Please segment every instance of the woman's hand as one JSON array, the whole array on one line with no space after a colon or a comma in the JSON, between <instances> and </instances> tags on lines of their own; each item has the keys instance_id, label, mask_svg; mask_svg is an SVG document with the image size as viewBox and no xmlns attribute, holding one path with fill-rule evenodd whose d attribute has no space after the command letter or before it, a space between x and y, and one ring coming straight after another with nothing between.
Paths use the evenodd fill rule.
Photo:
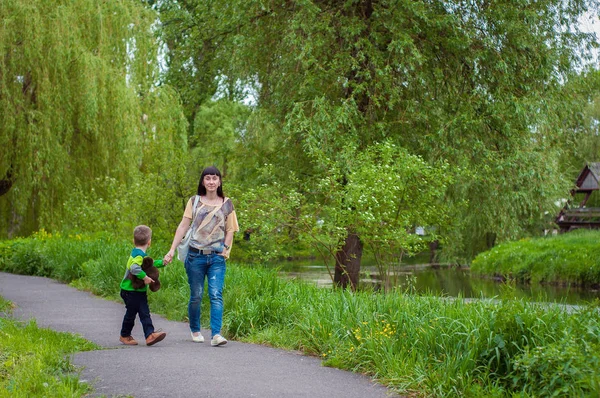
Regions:
<instances>
[{"instance_id":1,"label":"woman's hand","mask_svg":"<svg viewBox=\"0 0 600 398\"><path fill-rule=\"evenodd\" d=\"M219 254L222 256L226 259L230 258L229 257L230 251L230 249L226 248L224 248L222 252Z\"/></svg>"},{"instance_id":2,"label":"woman's hand","mask_svg":"<svg viewBox=\"0 0 600 398\"><path fill-rule=\"evenodd\" d=\"M163 258L164 264L168 264L172 262L174 256L175 250L181 242L190 226L192 220L184 215L176 231L171 248L167 254Z\"/></svg>"}]
</instances>

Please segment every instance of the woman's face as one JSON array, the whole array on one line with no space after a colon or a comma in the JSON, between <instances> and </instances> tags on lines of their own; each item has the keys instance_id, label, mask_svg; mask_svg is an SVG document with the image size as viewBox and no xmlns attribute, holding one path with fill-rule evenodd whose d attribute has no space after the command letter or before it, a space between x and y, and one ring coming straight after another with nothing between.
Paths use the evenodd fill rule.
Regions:
<instances>
[{"instance_id":1,"label":"woman's face","mask_svg":"<svg viewBox=\"0 0 600 398\"><path fill-rule=\"evenodd\" d=\"M207 191L208 192L216 192L218 187L220 186L220 180L219 176L215 175L205 175L203 180L203 184Z\"/></svg>"}]
</instances>

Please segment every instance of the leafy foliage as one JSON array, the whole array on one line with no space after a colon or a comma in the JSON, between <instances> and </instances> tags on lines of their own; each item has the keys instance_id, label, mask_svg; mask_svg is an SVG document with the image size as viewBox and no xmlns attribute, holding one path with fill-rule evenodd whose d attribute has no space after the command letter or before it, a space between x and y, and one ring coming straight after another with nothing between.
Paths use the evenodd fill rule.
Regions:
<instances>
[{"instance_id":1,"label":"leafy foliage","mask_svg":"<svg viewBox=\"0 0 600 398\"><path fill-rule=\"evenodd\" d=\"M388 142L379 145L375 145L358 155L355 168L350 172L346 188L347 196L343 202L347 207L344 215L348 220L345 224L352 225L352 229L357 231L365 243L369 244L378 255L395 254L402 252L414 254L422 250L427 242L438 239L435 232L424 238L414 233L414 226L443 226L447 223L448 208L443 201L447 187L451 182L450 166L442 164L437 167L430 166L420 157L409 154L407 150L398 147Z\"/></svg>"},{"instance_id":2,"label":"leafy foliage","mask_svg":"<svg viewBox=\"0 0 600 398\"><path fill-rule=\"evenodd\" d=\"M185 203L182 199L186 189L182 188L180 193L172 188L161 174L148 173L127 184L110 177L96 179L95 187L88 193L79 185L72 191L65 203L63 226L63 230L72 234L81 231L109 233L116 237L129 237L135 226L142 224L150 226L155 237L168 239L172 234L181 217Z\"/></svg>"},{"instance_id":3,"label":"leafy foliage","mask_svg":"<svg viewBox=\"0 0 600 398\"><path fill-rule=\"evenodd\" d=\"M183 3L168 0L157 5L170 51L171 81L184 96L197 80L196 92L211 95L226 86L233 100L244 96L236 87L249 87L254 94L256 105L245 131L244 145L261 149L245 159L250 166L236 182L246 187L262 184L265 167L272 171L271 178L287 190L298 192L317 213L309 214L305 206L299 211L313 221L326 211L320 211L344 195L346 184L358 161L373 161L359 155L376 152L378 144L388 142L421 158L424 170L450 164L444 200L452 220L438 219L436 234L446 238L445 254L467 260L485 247L485 236L494 235L501 241L520 237L544 223L543 213L554 209L553 201L567 194L573 180L562 162L573 149L570 131L578 123L569 110L580 109L593 90L591 86L567 85L595 42L593 36L579 31L578 16L598 8L597 0L523 2L520 7L509 1L380 1L320 2L226 1L207 2L196 0ZM328 181L329 191L318 190L321 182ZM433 214L440 210L430 201ZM195 105L204 101L196 94Z\"/></svg>"},{"instance_id":4,"label":"leafy foliage","mask_svg":"<svg viewBox=\"0 0 600 398\"><path fill-rule=\"evenodd\" d=\"M3 189L0 199L0 212L3 222L2 235L27 234L41 226L50 230L62 227L62 204L77 183L84 192L90 193L96 178L110 177L129 184L141 170L166 172L166 178L172 177L177 154L185 147L185 122L175 93L167 87L158 87L157 46L152 28L156 15L138 3L127 1L99 2L88 0L48 2L39 0L30 1L8 0L0 3L0 51L3 55L0 60L0 144L5 150L0 160L0 179Z\"/></svg>"},{"instance_id":5,"label":"leafy foliage","mask_svg":"<svg viewBox=\"0 0 600 398\"><path fill-rule=\"evenodd\" d=\"M570 159L565 159L564 163L572 166L572 173L574 180L584 165L591 162L596 162L600 157L600 134L599 130L600 114L600 99L597 94L600 81L600 71L592 69L586 71L577 78L569 82L575 95L571 95L575 101L579 102L581 106L573 109L572 105L566 108L571 108L568 115L558 109L562 122L571 126L573 146L575 150ZM580 97L586 98L586 101L576 101Z\"/></svg>"},{"instance_id":6,"label":"leafy foliage","mask_svg":"<svg viewBox=\"0 0 600 398\"><path fill-rule=\"evenodd\" d=\"M302 2L168 0L137 3L118 1L100 5L84 0L54 8L41 1L8 0L0 8L6 22L0 29L0 48L5 49L0 78L0 99L7 112L0 116L0 143L11 149L0 161L0 186L11 186L0 198L0 212L8 235L24 234L41 226L50 231L110 230L120 234L143 222L165 236L174 230L186 200L195 190L200 169L209 164L220 166L238 210L253 205L240 219L244 229L254 231L247 246L252 256L272 257L311 244L327 256L337 252L346 235L360 229L360 239L389 258L417 250L429 240L443 239L445 256L466 261L487 247L485 238L514 239L538 230L557 199L565 196L572 184L571 154L581 158L594 155L583 147L593 141L593 121L580 116L597 86L597 74L580 68L589 55L595 37L579 31L578 17L598 8L598 0L543 0L520 7L509 1L399 1ZM376 175L385 175L396 183L376 191ZM428 226L427 239L409 234L417 226ZM363 212L358 197L375 198ZM401 218L376 220L379 215L391 216L399 207ZM163 55L168 68L160 75L158 61ZM574 144L582 133L585 137L579 150Z\"/></svg>"}]
</instances>

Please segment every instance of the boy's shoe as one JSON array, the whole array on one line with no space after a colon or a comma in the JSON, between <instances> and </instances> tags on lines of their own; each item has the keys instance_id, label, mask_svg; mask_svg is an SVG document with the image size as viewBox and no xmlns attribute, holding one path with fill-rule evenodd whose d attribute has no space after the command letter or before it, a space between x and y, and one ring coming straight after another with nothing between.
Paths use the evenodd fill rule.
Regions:
<instances>
[{"instance_id":1,"label":"boy's shoe","mask_svg":"<svg viewBox=\"0 0 600 398\"><path fill-rule=\"evenodd\" d=\"M211 341L211 346L221 346L226 344L227 342L227 340L223 337L220 335L218 334L214 336L213 337Z\"/></svg>"},{"instance_id":2,"label":"boy's shoe","mask_svg":"<svg viewBox=\"0 0 600 398\"><path fill-rule=\"evenodd\" d=\"M154 332L146 338L146 344L147 346L151 346L161 341L166 337L166 333L164 332Z\"/></svg>"},{"instance_id":3,"label":"boy's shoe","mask_svg":"<svg viewBox=\"0 0 600 398\"><path fill-rule=\"evenodd\" d=\"M200 332L196 332L198 333L197 337L195 334L194 336L194 332L191 332L191 335L193 342L199 343L203 343L204 342L204 338L202 334Z\"/></svg>"},{"instance_id":4,"label":"boy's shoe","mask_svg":"<svg viewBox=\"0 0 600 398\"><path fill-rule=\"evenodd\" d=\"M138 343L132 336L128 336L126 337L120 336L120 338L119 339L122 344L129 345L138 345Z\"/></svg>"}]
</instances>

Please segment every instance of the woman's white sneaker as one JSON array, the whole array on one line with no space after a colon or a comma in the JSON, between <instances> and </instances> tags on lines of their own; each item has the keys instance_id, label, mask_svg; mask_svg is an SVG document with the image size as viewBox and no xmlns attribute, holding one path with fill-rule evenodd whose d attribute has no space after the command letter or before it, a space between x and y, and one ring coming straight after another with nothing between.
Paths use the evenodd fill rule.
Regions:
<instances>
[{"instance_id":1,"label":"woman's white sneaker","mask_svg":"<svg viewBox=\"0 0 600 398\"><path fill-rule=\"evenodd\" d=\"M211 346L221 346L226 344L227 342L227 340L223 337L220 335L218 334L214 336L213 337L211 340Z\"/></svg>"},{"instance_id":2,"label":"woman's white sneaker","mask_svg":"<svg viewBox=\"0 0 600 398\"><path fill-rule=\"evenodd\" d=\"M204 342L204 338L202 334L200 332L196 332L197 334L196 336L193 331L191 334L191 335L193 342L199 343L203 343Z\"/></svg>"}]
</instances>

